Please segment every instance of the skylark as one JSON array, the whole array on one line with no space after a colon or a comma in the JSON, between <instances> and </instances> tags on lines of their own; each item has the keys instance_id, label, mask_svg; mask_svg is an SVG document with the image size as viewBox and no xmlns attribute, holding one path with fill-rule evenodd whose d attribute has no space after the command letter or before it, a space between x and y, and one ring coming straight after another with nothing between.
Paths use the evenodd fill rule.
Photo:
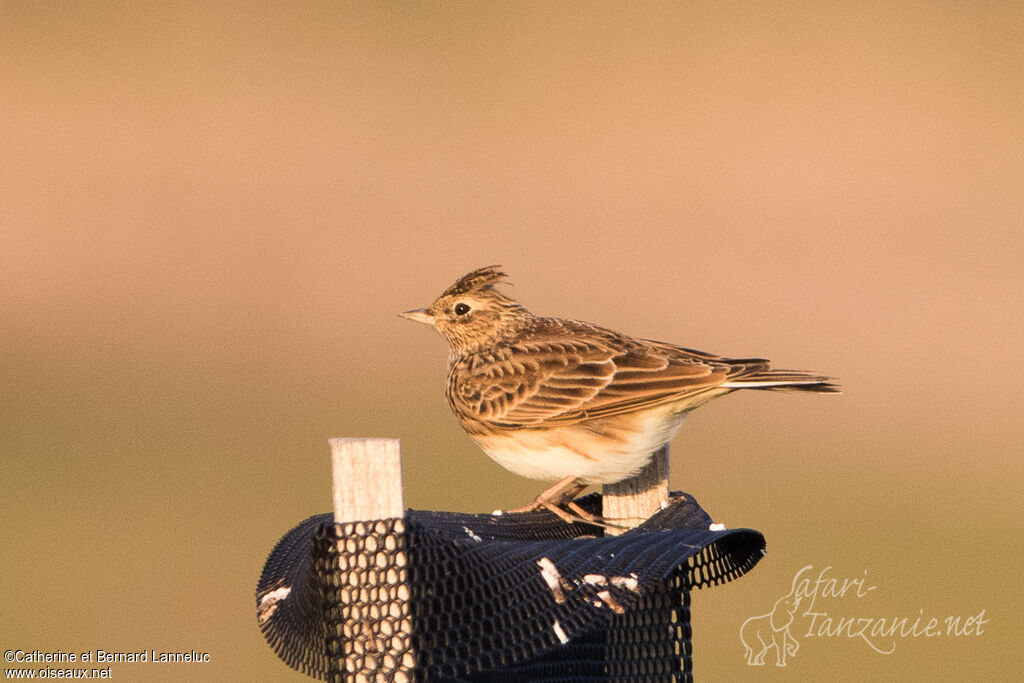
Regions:
<instances>
[{"instance_id":1,"label":"skylark","mask_svg":"<svg viewBox=\"0 0 1024 683\"><path fill-rule=\"evenodd\" d=\"M494 461L523 477L559 481L522 510L545 507L554 511L588 485L614 483L634 475L648 463L654 452L674 437L688 412L715 398L739 389L838 392L830 378L803 371L770 369L768 360L755 358L729 358L651 340L638 339L585 322L536 316L494 287L507 277L497 265L474 270L459 279L428 307L401 313L401 317L432 325L449 343L446 397L461 426Z\"/></svg>"}]
</instances>

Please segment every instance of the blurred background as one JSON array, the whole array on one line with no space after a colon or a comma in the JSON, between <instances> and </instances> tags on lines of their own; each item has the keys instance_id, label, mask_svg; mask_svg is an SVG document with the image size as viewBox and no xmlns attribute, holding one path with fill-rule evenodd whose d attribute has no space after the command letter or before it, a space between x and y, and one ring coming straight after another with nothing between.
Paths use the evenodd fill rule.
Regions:
<instances>
[{"instance_id":1,"label":"blurred background","mask_svg":"<svg viewBox=\"0 0 1024 683\"><path fill-rule=\"evenodd\" d=\"M304 680L277 660L256 626L254 588L266 555L280 536L306 516L330 510L329 436L401 437L407 506L480 512L523 504L544 487L493 465L460 430L443 400L446 347L432 330L398 319L395 313L427 304L457 277L475 267L501 263L512 277L511 292L536 313L571 317L720 354L760 356L840 378L840 397L744 392L698 410L673 443L672 486L693 493L719 522L758 529L768 537L768 556L742 580L693 595L695 672L703 680L1011 679L1019 675L1021 588L1024 286L1024 12L1018 3L414 3L0 3L0 436L2 487L0 643L5 650L207 650L209 665L112 665L121 680ZM807 636L809 616L799 623L800 650L787 667L747 667L738 633L745 618L768 612L804 566L877 587L863 598L820 598L815 610L835 617L928 619L986 614L981 635L899 638L888 656L851 637Z\"/></svg>"}]
</instances>

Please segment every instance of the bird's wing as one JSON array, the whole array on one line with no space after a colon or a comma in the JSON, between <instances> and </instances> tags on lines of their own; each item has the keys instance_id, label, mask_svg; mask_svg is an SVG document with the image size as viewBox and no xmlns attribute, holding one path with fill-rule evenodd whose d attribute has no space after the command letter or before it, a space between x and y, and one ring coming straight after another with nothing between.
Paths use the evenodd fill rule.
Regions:
<instances>
[{"instance_id":1,"label":"bird's wing","mask_svg":"<svg viewBox=\"0 0 1024 683\"><path fill-rule=\"evenodd\" d=\"M452 403L464 417L508 427L544 424L570 424L584 420L643 410L660 404L681 403L717 387L728 379L765 366L759 359L755 367L664 344L644 342L619 336L604 336L590 334L558 339L530 339L504 348L498 353L479 356L462 368L462 378L449 388L459 394Z\"/></svg>"}]
</instances>

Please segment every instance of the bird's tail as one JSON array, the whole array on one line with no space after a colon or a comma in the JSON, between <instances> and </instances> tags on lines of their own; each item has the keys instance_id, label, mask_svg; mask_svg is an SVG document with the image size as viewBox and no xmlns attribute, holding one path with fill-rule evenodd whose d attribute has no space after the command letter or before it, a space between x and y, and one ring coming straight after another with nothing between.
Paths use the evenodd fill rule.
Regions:
<instances>
[{"instance_id":1,"label":"bird's tail","mask_svg":"<svg viewBox=\"0 0 1024 683\"><path fill-rule=\"evenodd\" d=\"M740 375L720 385L724 388L793 391L802 391L828 393L842 393L839 387L832 378L805 371L765 368L746 375Z\"/></svg>"}]
</instances>

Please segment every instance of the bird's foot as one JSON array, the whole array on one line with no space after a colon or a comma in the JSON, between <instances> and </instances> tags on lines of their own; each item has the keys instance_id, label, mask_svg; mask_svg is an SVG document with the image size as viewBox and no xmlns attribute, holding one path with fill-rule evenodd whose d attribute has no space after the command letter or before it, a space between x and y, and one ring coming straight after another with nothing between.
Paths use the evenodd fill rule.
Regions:
<instances>
[{"instance_id":1,"label":"bird's foot","mask_svg":"<svg viewBox=\"0 0 1024 683\"><path fill-rule=\"evenodd\" d=\"M574 500L588 485L571 476L563 479L544 491L528 504L508 511L509 513L528 512L545 509L558 517L567 523L581 522L609 528L618 526L607 522L604 518L593 514L579 506Z\"/></svg>"}]
</instances>

